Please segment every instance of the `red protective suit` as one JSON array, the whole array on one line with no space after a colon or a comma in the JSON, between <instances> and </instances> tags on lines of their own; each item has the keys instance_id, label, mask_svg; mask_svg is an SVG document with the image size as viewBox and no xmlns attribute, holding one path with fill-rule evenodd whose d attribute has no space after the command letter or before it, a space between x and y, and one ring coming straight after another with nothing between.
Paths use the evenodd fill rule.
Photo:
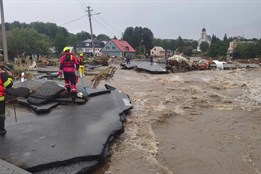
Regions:
<instances>
[{"instance_id":1,"label":"red protective suit","mask_svg":"<svg viewBox=\"0 0 261 174\"><path fill-rule=\"evenodd\" d=\"M77 76L76 71L78 70L79 66L79 64L76 57L72 53L68 52L65 52L60 59L60 67L59 76L61 77L63 72L64 76L65 84L65 86L68 92L71 92L72 94L73 99L75 99L77 92L76 86L77 80L78 79Z\"/></svg>"}]
</instances>

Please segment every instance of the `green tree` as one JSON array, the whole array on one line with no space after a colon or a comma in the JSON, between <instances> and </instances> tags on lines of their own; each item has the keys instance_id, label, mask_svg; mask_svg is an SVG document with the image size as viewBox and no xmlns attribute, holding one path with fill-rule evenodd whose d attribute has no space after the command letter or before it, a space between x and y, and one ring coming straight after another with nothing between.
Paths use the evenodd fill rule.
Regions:
<instances>
[{"instance_id":1,"label":"green tree","mask_svg":"<svg viewBox=\"0 0 261 174\"><path fill-rule=\"evenodd\" d=\"M104 34L99 34L96 38L102 41L110 41L110 37Z\"/></svg>"},{"instance_id":2,"label":"green tree","mask_svg":"<svg viewBox=\"0 0 261 174\"><path fill-rule=\"evenodd\" d=\"M67 45L75 47L77 46L77 37L73 34L69 33L66 39L66 41Z\"/></svg>"},{"instance_id":3,"label":"green tree","mask_svg":"<svg viewBox=\"0 0 261 174\"><path fill-rule=\"evenodd\" d=\"M197 41L192 41L194 42L189 43L189 47L190 45L194 50L195 48L196 50L198 43Z\"/></svg>"},{"instance_id":4,"label":"green tree","mask_svg":"<svg viewBox=\"0 0 261 174\"><path fill-rule=\"evenodd\" d=\"M204 53L206 53L208 51L209 47L209 46L208 42L201 42L200 46L200 50Z\"/></svg>"},{"instance_id":5,"label":"green tree","mask_svg":"<svg viewBox=\"0 0 261 174\"><path fill-rule=\"evenodd\" d=\"M220 56L225 56L227 53L228 46L226 42L218 40L218 41L215 42L211 44L207 54L209 54L207 55L213 58L216 58Z\"/></svg>"},{"instance_id":6,"label":"green tree","mask_svg":"<svg viewBox=\"0 0 261 174\"><path fill-rule=\"evenodd\" d=\"M183 54L187 56L191 56L193 52L193 48L190 46L183 48L182 53L183 51Z\"/></svg>"},{"instance_id":7,"label":"green tree","mask_svg":"<svg viewBox=\"0 0 261 174\"><path fill-rule=\"evenodd\" d=\"M154 38L153 41L153 46L159 46L163 47L163 40L158 38Z\"/></svg>"},{"instance_id":8,"label":"green tree","mask_svg":"<svg viewBox=\"0 0 261 174\"><path fill-rule=\"evenodd\" d=\"M58 27L56 24L52 23L35 22L34 22L33 22L29 24L28 27L32 27L34 29L39 33L47 35L50 39L56 38L55 37L56 35L59 30L59 28L60 28L62 27Z\"/></svg>"},{"instance_id":9,"label":"green tree","mask_svg":"<svg viewBox=\"0 0 261 174\"><path fill-rule=\"evenodd\" d=\"M60 53L61 53L64 47L67 46L66 38L64 36L62 32L58 33L57 33L55 37L54 42L55 47L59 54Z\"/></svg>"},{"instance_id":10,"label":"green tree","mask_svg":"<svg viewBox=\"0 0 261 174\"><path fill-rule=\"evenodd\" d=\"M80 33L76 33L76 37L78 41L83 41L89 39L91 39L91 34L90 34L87 32L81 31Z\"/></svg>"},{"instance_id":11,"label":"green tree","mask_svg":"<svg viewBox=\"0 0 261 174\"><path fill-rule=\"evenodd\" d=\"M237 56L237 58L244 59L246 59L255 58L258 53L258 51L256 49L256 45L254 44L238 44L234 51L235 51L235 52Z\"/></svg>"},{"instance_id":12,"label":"green tree","mask_svg":"<svg viewBox=\"0 0 261 174\"><path fill-rule=\"evenodd\" d=\"M36 30L28 28L16 28L12 29L9 36L8 37L8 47L9 51L13 52L19 56L19 54L24 53L28 53L43 54L47 54L49 53L49 49L51 46L50 40L49 39L46 35L38 33Z\"/></svg>"},{"instance_id":13,"label":"green tree","mask_svg":"<svg viewBox=\"0 0 261 174\"><path fill-rule=\"evenodd\" d=\"M134 27L129 27L127 28L126 28L123 35L123 39L125 40L132 46L136 49L139 50L141 50L140 47L144 47L145 45L145 50L150 50L153 46L153 38L154 38L153 34L150 29L146 28L138 27L132 28Z\"/></svg>"},{"instance_id":14,"label":"green tree","mask_svg":"<svg viewBox=\"0 0 261 174\"><path fill-rule=\"evenodd\" d=\"M261 55L261 39L259 40L258 40L255 47L256 47L256 57L259 57L260 59Z\"/></svg>"},{"instance_id":15,"label":"green tree","mask_svg":"<svg viewBox=\"0 0 261 174\"><path fill-rule=\"evenodd\" d=\"M211 44L215 43L216 42L220 41L220 39L214 35L212 35L211 40Z\"/></svg>"},{"instance_id":16,"label":"green tree","mask_svg":"<svg viewBox=\"0 0 261 174\"><path fill-rule=\"evenodd\" d=\"M182 50L183 50L184 46L185 48L185 43L181 37L182 36L179 36L176 41L176 45L177 49Z\"/></svg>"},{"instance_id":17,"label":"green tree","mask_svg":"<svg viewBox=\"0 0 261 174\"><path fill-rule=\"evenodd\" d=\"M228 39L226 34L225 33L223 40L224 42L228 42Z\"/></svg>"}]
</instances>

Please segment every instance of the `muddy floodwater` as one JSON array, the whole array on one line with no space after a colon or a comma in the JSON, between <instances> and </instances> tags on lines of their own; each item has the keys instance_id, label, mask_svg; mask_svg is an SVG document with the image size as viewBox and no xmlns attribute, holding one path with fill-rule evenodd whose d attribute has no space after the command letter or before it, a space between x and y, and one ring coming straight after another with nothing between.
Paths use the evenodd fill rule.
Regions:
<instances>
[{"instance_id":1,"label":"muddy floodwater","mask_svg":"<svg viewBox=\"0 0 261 174\"><path fill-rule=\"evenodd\" d=\"M97 173L116 174L154 174L158 173L167 174L235 174L261 174L261 74L261 69L253 69L223 70L195 71L183 73L167 74L149 74L145 72L138 72L131 70L122 70L117 66L117 70L112 79L101 83L100 85L107 83L128 94L134 106L125 123L125 131L111 146L111 156Z\"/></svg>"}]
</instances>

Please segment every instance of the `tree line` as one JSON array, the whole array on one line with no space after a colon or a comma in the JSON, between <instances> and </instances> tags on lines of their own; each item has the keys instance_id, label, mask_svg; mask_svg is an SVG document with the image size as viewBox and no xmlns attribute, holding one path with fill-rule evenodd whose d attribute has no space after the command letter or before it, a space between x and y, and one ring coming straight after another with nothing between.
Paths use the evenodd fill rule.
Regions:
<instances>
[{"instance_id":1,"label":"tree line","mask_svg":"<svg viewBox=\"0 0 261 174\"><path fill-rule=\"evenodd\" d=\"M84 31L74 34L68 32L66 28L58 26L53 23L34 22L27 24L16 21L12 23L6 23L8 50L16 55L22 54L23 53L44 55L49 53L51 48L55 49L56 53L60 54L64 47L69 45L76 47L78 43L84 40L91 39L91 34ZM122 39L126 41L135 49L137 54L144 55L150 51L155 46L162 46L167 52L172 51L172 52L177 51L184 54L186 56L202 56L214 58L218 58L226 56L229 45L229 43L236 38L230 37L228 38L226 34L222 40L214 35L213 34L210 46L207 42L202 42L200 46L201 52L196 51L198 44L198 42L194 40L184 39L180 36L176 39L165 39L155 38L152 31L148 28L138 27L127 27L123 34ZM256 39L254 38L246 41L255 41L249 44L238 44L234 51L233 56L236 58L250 58L261 57L261 39ZM110 37L104 34L99 34L92 37L100 40L109 41Z\"/></svg>"},{"instance_id":2,"label":"tree line","mask_svg":"<svg viewBox=\"0 0 261 174\"><path fill-rule=\"evenodd\" d=\"M58 26L53 23L33 22L28 24L16 21L12 23L5 23L6 30L7 36L7 43L9 52L13 53L15 57L24 53L31 54L44 55L48 55L50 52L50 48L54 48L55 52L59 55L65 46L71 46L76 47L78 43L82 41L87 39L91 39L91 35L87 32L82 31L76 34L69 33L66 28ZM111 39L105 34L101 34L99 35L93 35L93 37L101 40L105 40L107 41ZM0 45L2 48L2 42Z\"/></svg>"}]
</instances>

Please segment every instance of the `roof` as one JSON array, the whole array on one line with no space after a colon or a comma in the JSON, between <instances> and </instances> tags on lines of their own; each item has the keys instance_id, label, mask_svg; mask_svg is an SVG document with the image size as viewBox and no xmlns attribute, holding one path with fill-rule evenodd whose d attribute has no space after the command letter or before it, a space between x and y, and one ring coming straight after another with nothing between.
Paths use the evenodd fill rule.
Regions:
<instances>
[{"instance_id":1,"label":"roof","mask_svg":"<svg viewBox=\"0 0 261 174\"><path fill-rule=\"evenodd\" d=\"M127 41L121 40L114 39L110 40L121 50L119 51L127 52L125 51L130 52L136 52L136 51ZM128 47L130 49L127 50L124 48Z\"/></svg>"}]
</instances>

